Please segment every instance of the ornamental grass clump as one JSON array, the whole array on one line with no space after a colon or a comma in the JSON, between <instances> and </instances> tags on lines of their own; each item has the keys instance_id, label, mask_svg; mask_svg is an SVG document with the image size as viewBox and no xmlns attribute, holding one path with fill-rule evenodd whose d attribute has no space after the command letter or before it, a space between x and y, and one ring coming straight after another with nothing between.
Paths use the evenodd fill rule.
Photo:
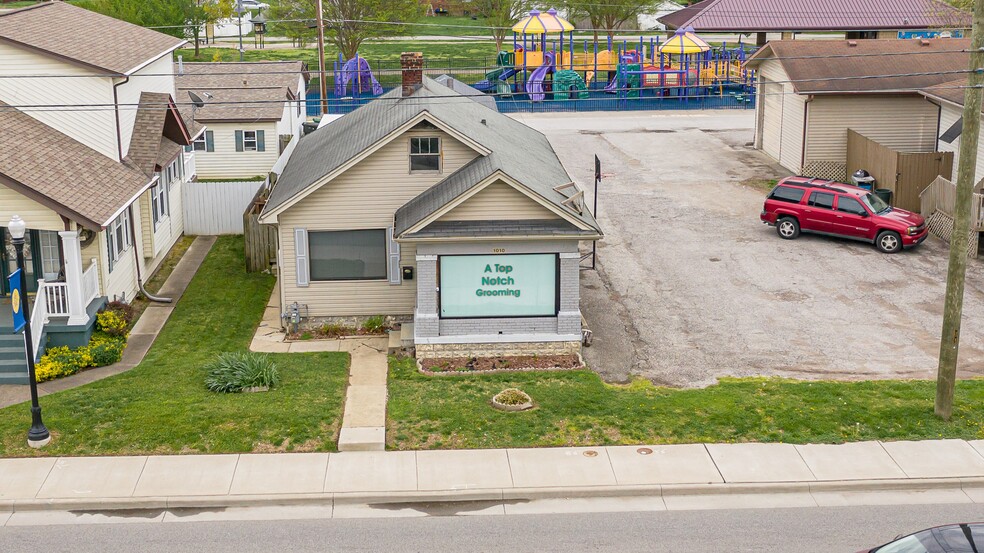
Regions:
<instances>
[{"instance_id":1,"label":"ornamental grass clump","mask_svg":"<svg viewBox=\"0 0 984 553\"><path fill-rule=\"evenodd\" d=\"M493 400L499 404L511 406L520 406L533 402L530 396L521 390L514 388L509 388L502 391L498 394L494 396Z\"/></svg>"},{"instance_id":2,"label":"ornamental grass clump","mask_svg":"<svg viewBox=\"0 0 984 553\"><path fill-rule=\"evenodd\" d=\"M221 354L212 362L205 366L206 371L205 384L210 391L222 393L236 393L253 390L264 390L276 386L279 382L279 373L275 364L269 356L250 352L227 352Z\"/></svg>"}]
</instances>

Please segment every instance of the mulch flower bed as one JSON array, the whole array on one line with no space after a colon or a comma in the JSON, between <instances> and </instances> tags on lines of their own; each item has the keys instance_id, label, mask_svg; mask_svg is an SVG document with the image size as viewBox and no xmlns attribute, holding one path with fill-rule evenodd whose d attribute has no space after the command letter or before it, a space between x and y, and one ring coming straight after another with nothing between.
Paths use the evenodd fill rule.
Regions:
<instances>
[{"instance_id":1,"label":"mulch flower bed","mask_svg":"<svg viewBox=\"0 0 984 553\"><path fill-rule=\"evenodd\" d=\"M583 363L579 356L571 354L565 355L483 357L437 358L418 359L422 373L445 374L483 372L518 371L561 369L565 370L583 368Z\"/></svg>"},{"instance_id":2,"label":"mulch flower bed","mask_svg":"<svg viewBox=\"0 0 984 553\"><path fill-rule=\"evenodd\" d=\"M333 329L329 332L325 332L320 328L302 330L298 332L288 334L286 338L289 341L324 340L329 340L357 336L385 336L390 327L386 327L377 331L371 331L359 328L349 327L340 327L342 328Z\"/></svg>"}]
</instances>

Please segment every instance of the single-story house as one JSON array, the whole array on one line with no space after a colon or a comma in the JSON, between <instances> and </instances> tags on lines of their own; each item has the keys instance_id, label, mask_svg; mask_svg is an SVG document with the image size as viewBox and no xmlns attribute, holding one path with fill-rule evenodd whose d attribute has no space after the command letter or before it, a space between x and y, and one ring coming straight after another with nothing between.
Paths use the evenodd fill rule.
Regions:
<instances>
[{"instance_id":1,"label":"single-story house","mask_svg":"<svg viewBox=\"0 0 984 553\"><path fill-rule=\"evenodd\" d=\"M792 39L795 33L812 32L843 32L848 39L919 38L948 36L958 38L970 33L971 15L940 0L870 0L862 2L846 2L839 0L703 0L662 17L658 20L671 30L692 27L697 33L731 33L756 34L759 47L766 43L766 33L782 33L782 39Z\"/></svg>"},{"instance_id":2,"label":"single-story house","mask_svg":"<svg viewBox=\"0 0 984 553\"><path fill-rule=\"evenodd\" d=\"M772 41L747 59L746 67L756 70L756 102L755 145L793 173L843 180L846 176L847 130L851 129L889 148L912 152L930 152L935 151L939 125L939 107L924 99L918 90L951 80L968 66L969 39L918 39L904 40Z\"/></svg>"},{"instance_id":3,"label":"single-story house","mask_svg":"<svg viewBox=\"0 0 984 553\"><path fill-rule=\"evenodd\" d=\"M960 147L963 125L964 96L967 85L966 79L959 79L931 87L924 88L920 92L929 101L939 106L939 131L936 144L936 150L943 152L953 152L953 166L952 173L954 181L958 173ZM984 178L984 141L979 141L977 159L974 180L976 184L974 190L980 192Z\"/></svg>"},{"instance_id":4,"label":"single-story house","mask_svg":"<svg viewBox=\"0 0 984 553\"><path fill-rule=\"evenodd\" d=\"M289 143L301 135L301 126L306 118L306 87L310 77L305 64L299 61L275 62L179 63L175 84L183 102L189 102L189 91L205 103L194 111L194 120L208 129L188 148L195 153L198 180L248 178L267 175Z\"/></svg>"},{"instance_id":5,"label":"single-story house","mask_svg":"<svg viewBox=\"0 0 984 553\"><path fill-rule=\"evenodd\" d=\"M580 243L602 239L602 231L583 201L583 194L566 171L544 135L423 76L421 54L403 54L403 85L301 139L261 213L259 222L278 226L281 303L286 309L297 306L312 322L383 315L412 325L417 355L428 357L532 353L579 353L582 321L579 303Z\"/></svg>"}]
</instances>

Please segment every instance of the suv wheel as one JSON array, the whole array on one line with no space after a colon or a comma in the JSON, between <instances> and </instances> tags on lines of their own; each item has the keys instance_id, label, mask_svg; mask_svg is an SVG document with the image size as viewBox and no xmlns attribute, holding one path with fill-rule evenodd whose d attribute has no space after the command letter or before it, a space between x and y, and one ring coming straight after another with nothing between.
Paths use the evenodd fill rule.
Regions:
<instances>
[{"instance_id":1,"label":"suv wheel","mask_svg":"<svg viewBox=\"0 0 984 553\"><path fill-rule=\"evenodd\" d=\"M902 243L901 236L897 233L893 231L883 231L876 237L876 246L878 250L884 253L896 253L902 249Z\"/></svg>"},{"instance_id":2,"label":"suv wheel","mask_svg":"<svg viewBox=\"0 0 984 553\"><path fill-rule=\"evenodd\" d=\"M778 235L783 239L790 240L797 238L800 233L800 226L797 220L791 217L783 217L778 220L776 227Z\"/></svg>"}]
</instances>

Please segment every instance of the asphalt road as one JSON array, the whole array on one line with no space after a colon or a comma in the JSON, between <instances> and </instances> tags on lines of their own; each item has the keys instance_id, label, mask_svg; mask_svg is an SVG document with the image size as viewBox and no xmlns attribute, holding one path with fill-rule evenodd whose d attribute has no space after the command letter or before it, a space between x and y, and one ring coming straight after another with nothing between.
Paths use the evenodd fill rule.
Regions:
<instances>
[{"instance_id":1,"label":"asphalt road","mask_svg":"<svg viewBox=\"0 0 984 553\"><path fill-rule=\"evenodd\" d=\"M790 509L757 509L704 511L608 513L313 520L108 524L13 527L0 528L0 550L6 553L35 552L194 552L303 551L473 552L488 551L528 552L576 551L717 552L850 553L891 540L897 535L944 523L984 519L979 505L915 505L897 506Z\"/></svg>"}]
</instances>

